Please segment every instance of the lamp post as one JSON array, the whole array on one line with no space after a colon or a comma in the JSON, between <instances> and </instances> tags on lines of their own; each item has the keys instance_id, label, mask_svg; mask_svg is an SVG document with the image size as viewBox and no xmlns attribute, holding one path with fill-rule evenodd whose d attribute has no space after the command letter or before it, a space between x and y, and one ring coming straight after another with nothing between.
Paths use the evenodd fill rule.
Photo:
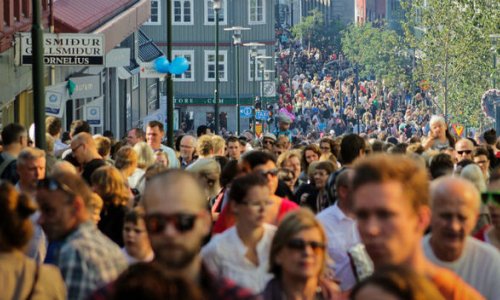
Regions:
<instances>
[{"instance_id":1,"label":"lamp post","mask_svg":"<svg viewBox=\"0 0 500 300\"><path fill-rule=\"evenodd\" d=\"M250 30L250 28L235 26L236 27L226 28L223 30L228 31L233 31L233 43L235 47L236 71L236 108L237 124L236 135L240 135L240 84L239 86L240 80L239 76L240 74L240 68L239 47L241 44L241 31L246 30Z\"/></svg>"},{"instance_id":2,"label":"lamp post","mask_svg":"<svg viewBox=\"0 0 500 300\"><path fill-rule=\"evenodd\" d=\"M271 78L271 74L275 73L275 71L273 70L264 70L264 75L263 77L265 82L269 82ZM267 104L265 100L265 91L263 91L262 96L262 104L265 110L267 111ZM264 132L268 132L268 124L267 124L269 120L265 120L267 121L263 124L266 124ZM268 116L269 118L269 113Z\"/></svg>"},{"instance_id":3,"label":"lamp post","mask_svg":"<svg viewBox=\"0 0 500 300\"><path fill-rule=\"evenodd\" d=\"M256 84L257 68L256 64L257 50L258 47L265 46L265 44L261 43L251 42L253 43L247 43L243 44L243 46L248 47L250 47L250 57L252 58L253 64L252 77L253 75L253 96L255 100L255 98L257 94L256 88ZM256 133L255 109L254 107L253 122L253 130L254 138Z\"/></svg>"},{"instance_id":4,"label":"lamp post","mask_svg":"<svg viewBox=\"0 0 500 300\"><path fill-rule=\"evenodd\" d=\"M265 65L265 61L273 58L272 56L262 55L255 57L260 61L260 65L261 77L261 85L260 94L261 100L262 102L263 94L263 89L264 75Z\"/></svg>"},{"instance_id":5,"label":"lamp post","mask_svg":"<svg viewBox=\"0 0 500 300\"><path fill-rule=\"evenodd\" d=\"M500 34L491 34L489 36L491 40L492 44L493 56L493 62L492 85L493 89L496 89L496 59L497 47L496 49L498 37L499 38L500 38ZM500 132L500 110L497 105L500 105L500 103L495 103L495 122L496 126L495 127L497 134Z\"/></svg>"},{"instance_id":6,"label":"lamp post","mask_svg":"<svg viewBox=\"0 0 500 300\"><path fill-rule=\"evenodd\" d=\"M221 8L222 0L213 0L213 7L215 18L215 93L214 91L215 97L215 133L217 134L220 130L219 107L219 12Z\"/></svg>"},{"instance_id":7,"label":"lamp post","mask_svg":"<svg viewBox=\"0 0 500 300\"><path fill-rule=\"evenodd\" d=\"M45 97L44 74L44 62L43 58L44 54L43 41L43 28L41 20L41 1L32 0L33 14L32 29L31 29L33 48L33 61L32 70L34 110L35 132L35 138L36 146L41 149L46 149L45 128Z\"/></svg>"}]
</instances>

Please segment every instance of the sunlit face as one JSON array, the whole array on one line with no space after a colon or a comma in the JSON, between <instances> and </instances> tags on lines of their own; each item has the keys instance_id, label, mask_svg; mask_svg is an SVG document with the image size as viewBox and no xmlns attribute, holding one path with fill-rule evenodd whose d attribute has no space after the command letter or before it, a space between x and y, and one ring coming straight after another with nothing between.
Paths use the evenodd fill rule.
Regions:
<instances>
[{"instance_id":1,"label":"sunlit face","mask_svg":"<svg viewBox=\"0 0 500 300\"><path fill-rule=\"evenodd\" d=\"M310 164L315 161L318 161L319 159L319 157L317 153L311 150L306 150L305 153L305 158L307 163Z\"/></svg>"},{"instance_id":2,"label":"sunlit face","mask_svg":"<svg viewBox=\"0 0 500 300\"><path fill-rule=\"evenodd\" d=\"M189 136L188 136L181 138L180 147L180 155L183 159L188 160L192 160L195 149L195 142L193 138Z\"/></svg>"},{"instance_id":3,"label":"sunlit face","mask_svg":"<svg viewBox=\"0 0 500 300\"><path fill-rule=\"evenodd\" d=\"M474 162L480 167L482 172L486 179L489 170L490 162L487 156L485 155L478 155L474 157Z\"/></svg>"},{"instance_id":4,"label":"sunlit face","mask_svg":"<svg viewBox=\"0 0 500 300\"><path fill-rule=\"evenodd\" d=\"M162 132L158 126L152 127L148 126L146 130L146 138L147 144L151 146L154 149L156 149L160 148L160 147L164 132Z\"/></svg>"},{"instance_id":5,"label":"sunlit face","mask_svg":"<svg viewBox=\"0 0 500 300\"><path fill-rule=\"evenodd\" d=\"M469 143L463 140L457 142L455 146L457 161L461 161L465 159L473 160L472 159L473 146Z\"/></svg>"},{"instance_id":6,"label":"sunlit face","mask_svg":"<svg viewBox=\"0 0 500 300\"><path fill-rule=\"evenodd\" d=\"M309 245L308 245L302 249L295 249L286 245L277 255L276 258L276 263L281 266L282 272L282 277L287 276L293 278L307 279L319 276L324 264L324 253L325 249L318 248L314 249ZM318 228L314 227L313 228L305 229L294 235L290 240L301 240L307 243L316 242L324 245L325 242L322 237L321 232Z\"/></svg>"},{"instance_id":7,"label":"sunlit face","mask_svg":"<svg viewBox=\"0 0 500 300\"><path fill-rule=\"evenodd\" d=\"M278 177L276 172L276 175L270 174L268 172L267 176L268 180L268 184L270 195L274 195L277 189L278 185ZM264 172L273 171L271 170L276 170L276 165L273 161L269 160L266 164L259 165L254 168L253 171Z\"/></svg>"},{"instance_id":8,"label":"sunlit face","mask_svg":"<svg viewBox=\"0 0 500 300\"><path fill-rule=\"evenodd\" d=\"M327 179L328 181L329 174L326 170L318 169L317 168L314 172L313 179L314 177L314 183L317 189L321 190L322 189L326 187Z\"/></svg>"},{"instance_id":9,"label":"sunlit face","mask_svg":"<svg viewBox=\"0 0 500 300\"><path fill-rule=\"evenodd\" d=\"M435 202L432 208L431 228L432 228L431 244L435 253L439 257L446 257L458 259L464 249L467 236L471 233L477 221L478 211L478 204L474 205L474 196L468 191L464 191L461 195L453 194L448 197L434 200Z\"/></svg>"},{"instance_id":10,"label":"sunlit face","mask_svg":"<svg viewBox=\"0 0 500 300\"><path fill-rule=\"evenodd\" d=\"M202 245L202 241L209 232L211 222L209 214L201 205L200 198L204 198L204 194L197 185L198 183L189 178L180 178L180 179L169 181L173 183L167 184L162 180L149 182L143 197L146 216L158 215L167 216L172 216L180 214L184 214L196 216L192 228L185 231L178 230L174 224L169 222L161 232L148 232L153 250L157 261L163 265L171 269L181 269L187 267L194 259L198 255Z\"/></svg>"},{"instance_id":11,"label":"sunlit face","mask_svg":"<svg viewBox=\"0 0 500 300\"><path fill-rule=\"evenodd\" d=\"M445 136L445 127L443 123L441 122L433 122L430 127L432 136L435 138L440 138Z\"/></svg>"},{"instance_id":12,"label":"sunlit face","mask_svg":"<svg viewBox=\"0 0 500 300\"><path fill-rule=\"evenodd\" d=\"M252 186L247 192L246 196L242 199L241 203L235 203L233 210L237 218L237 222L238 226L241 225L247 228L256 228L262 226L264 222L266 213L269 207L272 203L269 197L269 188L266 186Z\"/></svg>"},{"instance_id":13,"label":"sunlit face","mask_svg":"<svg viewBox=\"0 0 500 300\"><path fill-rule=\"evenodd\" d=\"M227 150L228 156L230 159L239 160L241 151L240 150L240 145L239 141L234 141L236 142L228 142L227 146Z\"/></svg>"},{"instance_id":14,"label":"sunlit face","mask_svg":"<svg viewBox=\"0 0 500 300\"><path fill-rule=\"evenodd\" d=\"M129 222L125 222L122 233L123 235L124 245L127 252L130 256L140 260L146 255L147 255L151 248L150 242L147 233L144 221L143 219L139 219L137 223Z\"/></svg>"},{"instance_id":15,"label":"sunlit face","mask_svg":"<svg viewBox=\"0 0 500 300\"><path fill-rule=\"evenodd\" d=\"M410 200L403 190L401 183L393 181L384 183L368 183L360 187L353 193L354 211L357 217L358 228L362 239L371 258L376 266L388 264L400 264L406 262L411 258L418 247L423 234L423 230L417 214L411 206Z\"/></svg>"},{"instance_id":16,"label":"sunlit face","mask_svg":"<svg viewBox=\"0 0 500 300\"><path fill-rule=\"evenodd\" d=\"M331 153L331 147L330 143L326 142L324 142L320 144L320 147L321 153L326 154L327 154Z\"/></svg>"},{"instance_id":17,"label":"sunlit face","mask_svg":"<svg viewBox=\"0 0 500 300\"><path fill-rule=\"evenodd\" d=\"M40 157L35 159L27 160L22 164L18 165L17 170L21 182L36 187L36 183L40 180L45 179L45 173L46 161L45 157Z\"/></svg>"},{"instance_id":18,"label":"sunlit face","mask_svg":"<svg viewBox=\"0 0 500 300\"><path fill-rule=\"evenodd\" d=\"M300 175L301 171L301 166L300 159L296 156L292 156L287 160L283 162L283 167L293 171L295 181L296 180L297 180Z\"/></svg>"},{"instance_id":19,"label":"sunlit face","mask_svg":"<svg viewBox=\"0 0 500 300\"><path fill-rule=\"evenodd\" d=\"M141 141L141 139L137 137L135 128L134 130L133 128L132 130L128 131L127 138L127 144L131 146L133 146L137 143Z\"/></svg>"}]
</instances>

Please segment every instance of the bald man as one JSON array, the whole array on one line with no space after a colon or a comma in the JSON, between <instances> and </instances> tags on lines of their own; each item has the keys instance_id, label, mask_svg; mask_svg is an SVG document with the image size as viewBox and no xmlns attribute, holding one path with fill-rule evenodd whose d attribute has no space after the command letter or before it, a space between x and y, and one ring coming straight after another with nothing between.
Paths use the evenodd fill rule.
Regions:
<instances>
[{"instance_id":1,"label":"bald man","mask_svg":"<svg viewBox=\"0 0 500 300\"><path fill-rule=\"evenodd\" d=\"M500 289L497 285L500 281L500 253L493 247L469 236L473 229L478 219L480 204L480 194L473 184L466 180L459 178L445 177L434 181L431 185L431 207L432 211L431 224L432 233L423 238L424 253L431 262L453 271L478 291L487 299L500 299Z\"/></svg>"},{"instance_id":2,"label":"bald man","mask_svg":"<svg viewBox=\"0 0 500 300\"><path fill-rule=\"evenodd\" d=\"M457 163L465 159L473 160L473 155L474 145L470 140L466 139L460 139L455 145Z\"/></svg>"},{"instance_id":3,"label":"bald man","mask_svg":"<svg viewBox=\"0 0 500 300\"><path fill-rule=\"evenodd\" d=\"M200 252L203 241L210 232L212 219L209 212L206 208L206 197L202 187L194 175L182 170L172 170L157 175L148 182L142 199L146 215L146 226L155 255L155 260L167 274L179 275L193 281L200 288L205 299L256 299L250 292L215 274L211 274L203 264Z\"/></svg>"},{"instance_id":4,"label":"bald man","mask_svg":"<svg viewBox=\"0 0 500 300\"><path fill-rule=\"evenodd\" d=\"M106 164L102 157L99 155L96 144L92 136L89 133L83 132L74 136L71 142L71 147L72 153L75 158L82 167L82 171L81 175L90 186L90 179L93 172L98 168Z\"/></svg>"}]
</instances>

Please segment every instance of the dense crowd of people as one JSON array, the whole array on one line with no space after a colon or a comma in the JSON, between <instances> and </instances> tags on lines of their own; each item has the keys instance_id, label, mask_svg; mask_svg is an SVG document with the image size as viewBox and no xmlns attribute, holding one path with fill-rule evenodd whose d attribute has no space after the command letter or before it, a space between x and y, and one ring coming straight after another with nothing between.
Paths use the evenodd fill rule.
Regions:
<instances>
[{"instance_id":1,"label":"dense crowd of people","mask_svg":"<svg viewBox=\"0 0 500 300\"><path fill-rule=\"evenodd\" d=\"M200 126L196 133L177 136L174 149L163 144L164 130L162 122L152 121L144 128L132 128L123 139L115 140L111 134L92 135L90 125L82 120L73 121L69 134L62 134L60 118L46 117L47 147L40 150L23 125L14 123L3 127L0 163L0 299L366 299L500 299L500 290L497 286L500 276L500 149L495 130L486 131L476 139L454 139L443 117L434 115L429 118L427 132L392 135L349 133L303 137L295 131L289 114L279 113L276 131L257 138L247 135L223 137L212 133L207 126ZM406 122L419 117L414 108L401 117Z\"/></svg>"}]
</instances>

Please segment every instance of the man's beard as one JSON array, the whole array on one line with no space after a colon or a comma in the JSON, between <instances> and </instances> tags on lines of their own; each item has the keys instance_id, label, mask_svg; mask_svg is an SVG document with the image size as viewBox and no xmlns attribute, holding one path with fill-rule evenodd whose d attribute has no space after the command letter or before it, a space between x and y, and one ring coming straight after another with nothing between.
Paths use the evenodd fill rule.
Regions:
<instances>
[{"instance_id":1,"label":"man's beard","mask_svg":"<svg viewBox=\"0 0 500 300\"><path fill-rule=\"evenodd\" d=\"M169 253L169 250L165 251L161 251L155 252L156 260L162 265L170 269L176 269L178 270L186 268L195 258L199 253L199 247L195 247L191 249L188 249L179 245L173 247L175 247L177 251L173 253Z\"/></svg>"}]
</instances>

